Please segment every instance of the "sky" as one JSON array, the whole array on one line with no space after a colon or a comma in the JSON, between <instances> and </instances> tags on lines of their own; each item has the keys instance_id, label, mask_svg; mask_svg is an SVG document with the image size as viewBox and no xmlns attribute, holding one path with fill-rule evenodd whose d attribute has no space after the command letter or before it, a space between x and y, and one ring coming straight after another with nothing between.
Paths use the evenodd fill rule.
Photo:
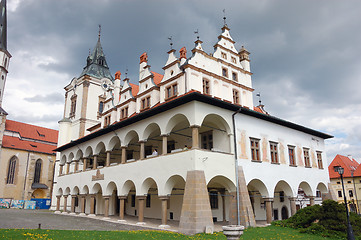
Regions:
<instances>
[{"instance_id":1,"label":"sky","mask_svg":"<svg viewBox=\"0 0 361 240\"><path fill-rule=\"evenodd\" d=\"M74 77L78 77L86 63L86 58L97 42L99 29L101 23L101 43L112 74L120 70L123 77L126 71L133 84L138 80L139 56L146 51L151 70L163 74L162 68L167 60L167 53L170 49L170 42L168 38L172 37L173 47L178 52L184 45L187 49L189 57L196 38L197 29L205 51L211 53L223 26L224 8L228 27L238 50L244 45L250 53L253 89L255 93L259 93L266 110L272 115L335 136L325 141L327 157L329 162L338 154L349 155L361 163L361 6L361 1L313 0L294 1L284 0L239 0L229 1L210 0L184 1L162 0L150 1L128 0L63 0L59 1L39 0L8 0L7 13L8 33L8 50L12 55L4 94L3 107L9 114L7 119L58 129L58 121L63 117L64 88ZM254 93L254 104L257 105L259 100Z\"/></svg>"}]
</instances>

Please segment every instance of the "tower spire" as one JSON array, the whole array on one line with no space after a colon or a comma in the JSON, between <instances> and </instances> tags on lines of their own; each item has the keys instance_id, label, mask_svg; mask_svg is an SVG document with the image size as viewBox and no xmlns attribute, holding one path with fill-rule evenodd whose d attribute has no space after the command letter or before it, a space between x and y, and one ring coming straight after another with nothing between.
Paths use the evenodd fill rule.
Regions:
<instances>
[{"instance_id":1,"label":"tower spire","mask_svg":"<svg viewBox=\"0 0 361 240\"><path fill-rule=\"evenodd\" d=\"M0 50L7 50L7 15L6 0L1 0L0 5Z\"/></svg>"}]
</instances>

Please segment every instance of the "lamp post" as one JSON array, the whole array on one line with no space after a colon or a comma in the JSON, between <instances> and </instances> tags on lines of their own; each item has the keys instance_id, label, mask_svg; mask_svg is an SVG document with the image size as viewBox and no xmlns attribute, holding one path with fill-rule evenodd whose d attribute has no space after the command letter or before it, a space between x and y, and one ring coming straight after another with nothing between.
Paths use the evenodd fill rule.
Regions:
<instances>
[{"instance_id":1,"label":"lamp post","mask_svg":"<svg viewBox=\"0 0 361 240\"><path fill-rule=\"evenodd\" d=\"M349 217L349 213L347 203L345 192L343 180L344 168L340 167L338 167L334 170L337 172L338 172L341 178L342 187L343 191L344 201L346 209L347 223L347 239L350 240L355 240L355 238L353 232L352 227L350 223Z\"/></svg>"},{"instance_id":2,"label":"lamp post","mask_svg":"<svg viewBox=\"0 0 361 240\"><path fill-rule=\"evenodd\" d=\"M352 181L353 179L354 191L356 199L356 212L357 214L361 212L360 211L358 203L358 199L356 189L354 177L354 171L356 170L352 169L351 171Z\"/></svg>"}]
</instances>

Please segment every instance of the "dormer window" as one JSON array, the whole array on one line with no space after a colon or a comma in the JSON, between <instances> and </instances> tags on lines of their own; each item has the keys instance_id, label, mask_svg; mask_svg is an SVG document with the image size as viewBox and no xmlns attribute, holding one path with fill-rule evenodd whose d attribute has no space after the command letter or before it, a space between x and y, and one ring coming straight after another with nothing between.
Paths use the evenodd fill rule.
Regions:
<instances>
[{"instance_id":1,"label":"dormer window","mask_svg":"<svg viewBox=\"0 0 361 240\"><path fill-rule=\"evenodd\" d=\"M98 62L98 64L103 66L105 61L104 62L104 57L99 57Z\"/></svg>"},{"instance_id":2,"label":"dormer window","mask_svg":"<svg viewBox=\"0 0 361 240\"><path fill-rule=\"evenodd\" d=\"M223 52L221 52L221 56L223 59L227 59L227 54Z\"/></svg>"},{"instance_id":3,"label":"dormer window","mask_svg":"<svg viewBox=\"0 0 361 240\"><path fill-rule=\"evenodd\" d=\"M122 109L121 112L121 119L127 118L128 116L128 107L126 107Z\"/></svg>"},{"instance_id":4,"label":"dormer window","mask_svg":"<svg viewBox=\"0 0 361 240\"><path fill-rule=\"evenodd\" d=\"M150 96L147 97L142 99L141 102L141 110L142 110L146 109L150 107Z\"/></svg>"},{"instance_id":5,"label":"dormer window","mask_svg":"<svg viewBox=\"0 0 361 240\"><path fill-rule=\"evenodd\" d=\"M228 78L228 72L227 68L222 68L222 76Z\"/></svg>"},{"instance_id":6,"label":"dormer window","mask_svg":"<svg viewBox=\"0 0 361 240\"><path fill-rule=\"evenodd\" d=\"M173 84L175 85L172 85L166 88L166 99L168 99L172 97L174 97L178 95L177 84Z\"/></svg>"}]
</instances>

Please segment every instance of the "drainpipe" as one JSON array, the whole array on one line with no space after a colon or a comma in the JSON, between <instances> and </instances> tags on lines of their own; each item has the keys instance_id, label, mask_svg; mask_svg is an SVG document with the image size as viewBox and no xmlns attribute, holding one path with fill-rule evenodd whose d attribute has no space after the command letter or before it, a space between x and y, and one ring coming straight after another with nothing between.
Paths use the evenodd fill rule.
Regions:
<instances>
[{"instance_id":1,"label":"drainpipe","mask_svg":"<svg viewBox=\"0 0 361 240\"><path fill-rule=\"evenodd\" d=\"M236 194L237 200L236 198L237 204L237 225L240 225L240 208L239 195L240 197L239 188L239 184L238 169L238 165L237 148L237 144L236 131L235 120L235 116L236 114L241 112L241 108L240 107L237 111L232 114L233 131L234 137L234 149L235 163L235 167L236 185Z\"/></svg>"}]
</instances>

